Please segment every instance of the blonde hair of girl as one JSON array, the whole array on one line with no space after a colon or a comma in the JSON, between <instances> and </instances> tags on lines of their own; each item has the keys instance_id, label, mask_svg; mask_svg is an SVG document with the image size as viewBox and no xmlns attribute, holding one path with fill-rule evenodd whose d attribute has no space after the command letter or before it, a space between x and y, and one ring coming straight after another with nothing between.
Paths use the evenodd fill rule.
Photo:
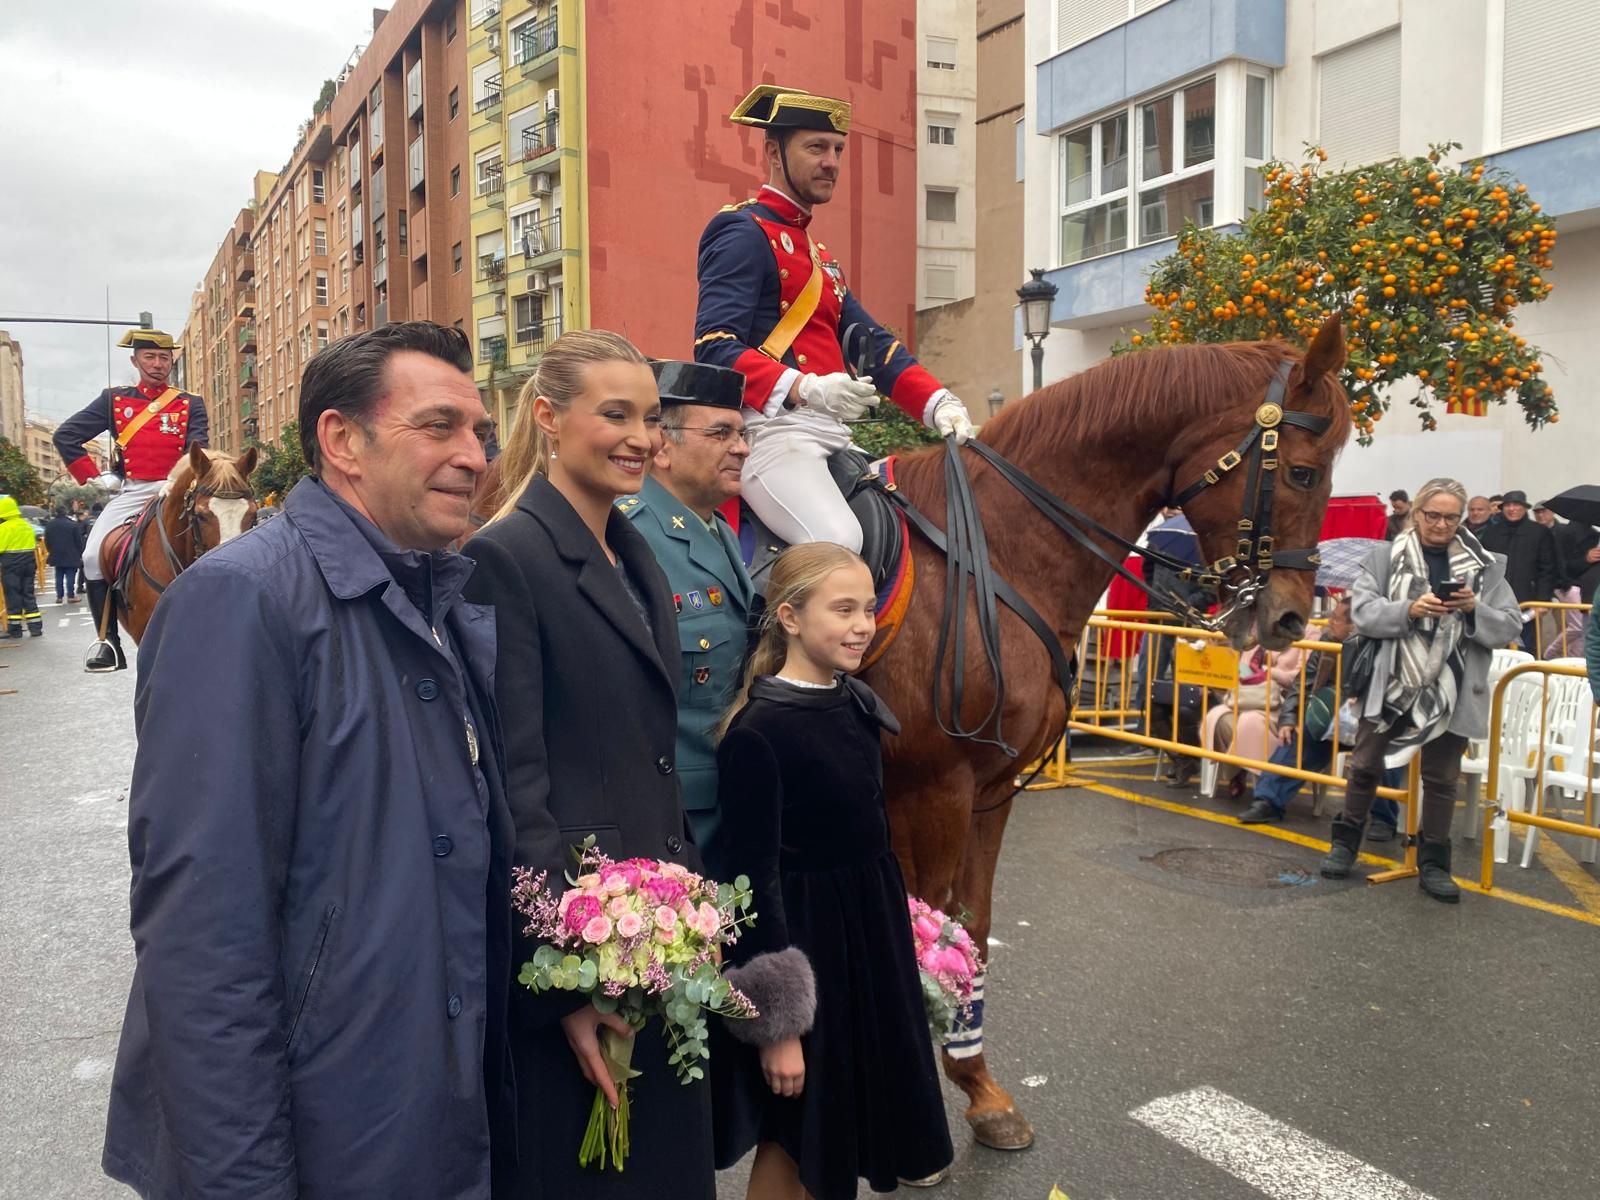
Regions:
<instances>
[{"instance_id":1,"label":"blonde hair of girl","mask_svg":"<svg viewBox=\"0 0 1600 1200\"><path fill-rule=\"evenodd\" d=\"M606 330L576 330L561 335L547 348L535 372L519 392L517 416L499 459L500 479L507 488L504 501L490 521L498 521L513 512L519 499L536 475L547 475L553 453L547 437L537 424L534 401L541 397L558 412L565 412L584 389L587 367L606 362L647 363L647 359L626 337Z\"/></svg>"},{"instance_id":2,"label":"blonde hair of girl","mask_svg":"<svg viewBox=\"0 0 1600 1200\"><path fill-rule=\"evenodd\" d=\"M770 569L758 642L746 668L740 689L716 730L714 735L719 741L738 714L748 702L751 685L758 676L774 674L783 664L789 652L789 637L779 618L779 611L785 604L797 610L802 608L821 584L836 570L864 563L860 556L847 548L830 542L813 542L792 546L779 555Z\"/></svg>"}]
</instances>

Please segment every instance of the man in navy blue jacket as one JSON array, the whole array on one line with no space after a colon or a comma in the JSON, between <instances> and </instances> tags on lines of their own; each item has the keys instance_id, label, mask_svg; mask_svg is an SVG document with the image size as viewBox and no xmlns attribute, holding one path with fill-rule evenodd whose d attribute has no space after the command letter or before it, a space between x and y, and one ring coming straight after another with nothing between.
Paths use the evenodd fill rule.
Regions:
<instances>
[{"instance_id":1,"label":"man in navy blue jacket","mask_svg":"<svg viewBox=\"0 0 1600 1200\"><path fill-rule=\"evenodd\" d=\"M295 1200L313 1197L489 1198L493 1152L515 1144L499 1130L514 1110L504 1031L511 978L510 859L514 833L505 800L493 683L494 614L460 597L472 564L444 547L464 535L490 423L472 379L468 344L460 332L419 321L392 325L333 343L306 368L300 410L301 447L318 476L298 483L277 519L205 555L166 591L141 647L136 709L139 746L129 804L132 931L138 958L114 1074L103 1168L150 1200Z\"/></svg>"}]
</instances>

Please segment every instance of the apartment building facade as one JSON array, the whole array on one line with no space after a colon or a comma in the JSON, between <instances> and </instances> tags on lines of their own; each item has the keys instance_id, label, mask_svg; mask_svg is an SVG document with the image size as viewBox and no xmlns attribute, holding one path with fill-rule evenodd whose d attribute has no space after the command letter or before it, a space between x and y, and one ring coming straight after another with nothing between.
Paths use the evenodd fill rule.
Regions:
<instances>
[{"instance_id":1,"label":"apartment building facade","mask_svg":"<svg viewBox=\"0 0 1600 1200\"><path fill-rule=\"evenodd\" d=\"M24 378L24 363L21 345L5 331L0 330L0 435L16 445L21 445L25 417Z\"/></svg>"},{"instance_id":2,"label":"apartment building facade","mask_svg":"<svg viewBox=\"0 0 1600 1200\"><path fill-rule=\"evenodd\" d=\"M1142 289L1151 264L1171 251L1184 218L1220 226L1241 220L1259 195L1258 169L1265 158L1294 158L1308 141L1327 148L1331 163L1350 165L1424 153L1430 143L1460 142L1457 161L1481 160L1512 173L1559 223L1552 298L1520 313L1517 330L1546 351L1546 373L1564 410L1560 436L1526 429L1516 406L1493 407L1486 418L1440 414L1438 432L1421 433L1397 410L1371 449L1347 449L1335 475L1341 492L1378 492L1416 484L1443 464L1476 492L1564 486L1586 480L1600 429L1600 410L1589 399L1600 385L1600 346L1591 335L1600 302L1600 71L1600 7L1553 0L1494 0L1477 6L1432 0L1367 0L1360 4L1274 0L1028 0L1026 11L1028 129L1025 140L1025 257L1059 287L1046 346L1046 379L1082 370L1105 357L1112 342L1146 320Z\"/></svg>"},{"instance_id":3,"label":"apartment building facade","mask_svg":"<svg viewBox=\"0 0 1600 1200\"><path fill-rule=\"evenodd\" d=\"M193 297L189 319L180 336L183 386L206 400L211 447L237 454L245 446L254 393L254 358L240 347L239 328L253 310L255 291L255 260L251 247L256 217L256 202L253 198L235 217Z\"/></svg>"}]
</instances>

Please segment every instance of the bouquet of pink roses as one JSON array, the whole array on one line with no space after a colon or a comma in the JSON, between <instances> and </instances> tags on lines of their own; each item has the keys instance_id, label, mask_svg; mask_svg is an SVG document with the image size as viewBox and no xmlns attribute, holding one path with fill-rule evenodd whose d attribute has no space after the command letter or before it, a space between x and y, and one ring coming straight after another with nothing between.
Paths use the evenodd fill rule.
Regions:
<instances>
[{"instance_id":1,"label":"bouquet of pink roses","mask_svg":"<svg viewBox=\"0 0 1600 1200\"><path fill-rule=\"evenodd\" d=\"M970 1019L975 978L982 972L982 963L973 940L960 923L916 897L908 897L910 917L925 1005L935 1046L948 1042L957 1018Z\"/></svg>"},{"instance_id":2,"label":"bouquet of pink roses","mask_svg":"<svg viewBox=\"0 0 1600 1200\"><path fill-rule=\"evenodd\" d=\"M750 881L741 875L730 885L704 879L679 864L639 858L615 862L596 850L591 837L578 849L578 874L559 898L545 887L545 875L518 868L512 892L513 904L527 919L525 932L544 941L522 967L517 980L537 993L558 990L585 993L600 1012L620 1014L636 1034L652 1016L661 1016L672 1051L669 1059L683 1084L704 1078L703 1062L708 1059L706 1011L738 1019L758 1016L754 1005L720 975L719 947L736 941L739 929L752 923ZM628 1151L628 1080L637 1076L630 1065L635 1037L620 1038L601 1028L601 1047L620 1100L614 1111L598 1088L579 1156L580 1165L621 1170Z\"/></svg>"}]
</instances>

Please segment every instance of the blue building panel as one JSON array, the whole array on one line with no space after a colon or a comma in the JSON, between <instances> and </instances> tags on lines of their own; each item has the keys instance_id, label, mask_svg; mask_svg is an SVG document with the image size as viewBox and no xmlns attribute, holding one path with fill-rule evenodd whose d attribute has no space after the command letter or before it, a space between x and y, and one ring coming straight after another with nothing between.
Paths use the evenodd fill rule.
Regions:
<instances>
[{"instance_id":1,"label":"blue building panel","mask_svg":"<svg viewBox=\"0 0 1600 1200\"><path fill-rule=\"evenodd\" d=\"M1285 0L1172 0L1089 41L1050 58L1038 66L1036 132L1045 135L1077 123L1087 117L1226 60L1240 58L1274 68L1285 65Z\"/></svg>"},{"instance_id":2,"label":"blue building panel","mask_svg":"<svg viewBox=\"0 0 1600 1200\"><path fill-rule=\"evenodd\" d=\"M1152 244L1067 265L1047 272L1045 278L1059 289L1052 306L1051 321L1053 325L1093 327L1103 324L1111 314L1132 310L1137 313L1145 304L1144 294L1150 271L1157 261L1173 253L1178 242L1169 238ZM1240 226L1231 223L1217 228L1225 234L1237 231Z\"/></svg>"},{"instance_id":3,"label":"blue building panel","mask_svg":"<svg viewBox=\"0 0 1600 1200\"><path fill-rule=\"evenodd\" d=\"M1489 166L1506 170L1518 181L1526 184L1529 192L1541 205L1544 213L1556 217L1600 209L1600 126L1520 147L1489 157L1485 160Z\"/></svg>"}]
</instances>

